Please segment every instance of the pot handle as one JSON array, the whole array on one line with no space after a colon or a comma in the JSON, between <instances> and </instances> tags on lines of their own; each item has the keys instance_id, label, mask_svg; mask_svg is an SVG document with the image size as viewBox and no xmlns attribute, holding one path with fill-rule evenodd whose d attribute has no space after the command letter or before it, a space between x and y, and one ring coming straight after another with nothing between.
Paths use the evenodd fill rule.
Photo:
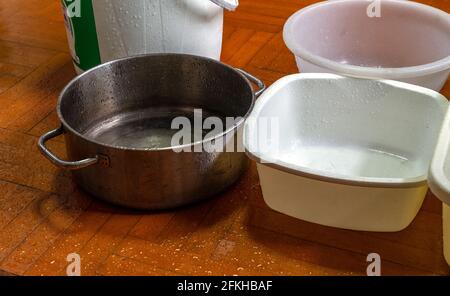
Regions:
<instances>
[{"instance_id":1,"label":"pot handle","mask_svg":"<svg viewBox=\"0 0 450 296\"><path fill-rule=\"evenodd\" d=\"M43 135L39 140L38 146L42 154L55 165L63 169L70 170L78 170L95 164L99 162L99 157L97 156L94 158L90 158L78 161L71 162L62 160L53 154L46 146L46 142L65 133L62 126L58 128Z\"/></svg>"},{"instance_id":2,"label":"pot handle","mask_svg":"<svg viewBox=\"0 0 450 296\"><path fill-rule=\"evenodd\" d=\"M247 79L258 86L258 90L253 94L258 98L266 89L266 87L263 81L245 71L241 69L237 68L235 69L247 78Z\"/></svg>"}]
</instances>

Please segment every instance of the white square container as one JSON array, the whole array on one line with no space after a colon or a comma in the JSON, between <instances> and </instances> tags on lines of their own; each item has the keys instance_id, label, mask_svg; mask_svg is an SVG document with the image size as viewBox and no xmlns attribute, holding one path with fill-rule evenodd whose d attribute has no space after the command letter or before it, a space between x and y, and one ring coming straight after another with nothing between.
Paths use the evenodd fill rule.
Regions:
<instances>
[{"instance_id":1,"label":"white square container","mask_svg":"<svg viewBox=\"0 0 450 296\"><path fill-rule=\"evenodd\" d=\"M306 221L339 228L367 231L396 232L406 228L416 216L424 200L428 187L427 180L429 168L448 107L447 99L435 91L397 81L357 79L330 74L297 74L283 78L275 83L261 96L245 126L244 143L248 155L257 162L264 200L274 210ZM450 136L449 131L440 141Z\"/></svg>"},{"instance_id":2,"label":"white square container","mask_svg":"<svg viewBox=\"0 0 450 296\"><path fill-rule=\"evenodd\" d=\"M450 207L448 204L444 204L443 207L443 221L444 241L444 255L448 264L450 265Z\"/></svg>"},{"instance_id":3,"label":"white square container","mask_svg":"<svg viewBox=\"0 0 450 296\"><path fill-rule=\"evenodd\" d=\"M429 179L430 188L437 197L443 201L443 218L444 250L444 254L448 264L450 265L450 152L449 148L450 142L450 111L445 118L434 156L432 160Z\"/></svg>"}]
</instances>

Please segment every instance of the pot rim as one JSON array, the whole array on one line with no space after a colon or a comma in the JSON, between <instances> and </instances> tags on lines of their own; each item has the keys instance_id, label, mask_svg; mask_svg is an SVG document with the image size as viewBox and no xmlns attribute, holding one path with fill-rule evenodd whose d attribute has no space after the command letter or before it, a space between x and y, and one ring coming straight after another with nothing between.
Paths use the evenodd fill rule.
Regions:
<instances>
[{"instance_id":1,"label":"pot rim","mask_svg":"<svg viewBox=\"0 0 450 296\"><path fill-rule=\"evenodd\" d=\"M249 117L255 105L256 97L249 79L233 67L222 62L211 58L189 54L167 53L152 53L150 54L142 54L118 59L101 64L77 76L68 83L63 89L59 95L56 109L58 117L62 124L65 130L67 130L88 142L108 148L126 151L136 151L147 152L168 151L176 149L178 150L185 151L183 149L196 146L201 144L210 142L223 137L235 131L244 124L245 120ZM69 88L73 86L77 82L84 77L104 67L107 67L113 64L131 60L135 60L143 58L155 57L158 56L176 56L194 58L211 62L222 66L232 71L237 74L246 81L252 95L251 104L245 115L241 117L239 121L234 123L233 126L227 129L223 132L213 137L182 145L159 148L138 148L121 146L108 144L101 142L95 140L82 134L70 126L65 119L61 111L61 104L64 96L67 92Z\"/></svg>"},{"instance_id":2,"label":"pot rim","mask_svg":"<svg viewBox=\"0 0 450 296\"><path fill-rule=\"evenodd\" d=\"M306 7L298 11L291 15L285 24L283 30L283 38L286 45L294 55L318 66L340 73L351 76L358 77L378 79L403 79L420 77L434 74L449 70L450 66L450 55L426 64L420 64L412 66L402 67L379 68L359 66L352 64L343 64L333 60L314 53L301 45L291 37L288 37L288 33L294 29L294 23L299 16L316 9L329 6L338 5L343 3L348 4L353 2L362 3L367 2L364 0L336 0L328 2L320 2ZM434 7L420 3L400 0L382 0L399 6L416 8L425 14L433 14L447 20L450 27L450 17L443 11Z\"/></svg>"}]
</instances>

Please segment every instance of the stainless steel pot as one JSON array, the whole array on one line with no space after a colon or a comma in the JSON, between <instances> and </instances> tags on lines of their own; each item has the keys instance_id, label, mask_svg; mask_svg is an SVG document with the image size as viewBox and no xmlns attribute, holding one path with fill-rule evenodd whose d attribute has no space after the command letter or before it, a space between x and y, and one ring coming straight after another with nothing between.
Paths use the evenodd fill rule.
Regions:
<instances>
[{"instance_id":1,"label":"stainless steel pot","mask_svg":"<svg viewBox=\"0 0 450 296\"><path fill-rule=\"evenodd\" d=\"M201 57L177 54L153 54L114 61L95 68L74 79L61 93L56 111L63 126L42 136L39 142L40 151L56 166L73 171L75 181L88 192L104 200L123 206L144 209L163 209L181 206L213 196L226 189L238 179L248 166L248 160L243 152L235 152L185 152L177 153L173 149L190 148L194 151L206 144L216 143L221 138L224 148L229 140L242 141L239 131L253 107L255 99L265 88L263 82L242 70L235 69L217 61ZM171 146L171 140L176 130L171 129L171 122L175 117L183 116L194 122L194 109L202 109L204 114L213 115L225 121L226 117L241 117L225 131L196 142L183 142L181 146ZM69 161L62 160L53 154L45 145L48 140L64 134ZM250 82L256 83L259 89L255 92Z\"/></svg>"}]
</instances>

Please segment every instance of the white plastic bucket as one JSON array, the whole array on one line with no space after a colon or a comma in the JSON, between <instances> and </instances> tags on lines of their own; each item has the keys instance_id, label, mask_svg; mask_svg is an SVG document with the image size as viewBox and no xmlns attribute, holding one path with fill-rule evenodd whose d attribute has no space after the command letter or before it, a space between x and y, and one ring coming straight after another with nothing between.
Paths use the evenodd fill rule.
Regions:
<instances>
[{"instance_id":1,"label":"white plastic bucket","mask_svg":"<svg viewBox=\"0 0 450 296\"><path fill-rule=\"evenodd\" d=\"M438 91L442 89L450 72L450 14L432 7L412 1L384 0L380 2L380 17L371 17L367 14L367 10L374 1L358 0L337 0L321 2L307 7L297 12L289 18L284 28L284 39L287 46L294 54L300 71L304 73L335 73L353 77L391 79L418 85Z\"/></svg>"},{"instance_id":2,"label":"white plastic bucket","mask_svg":"<svg viewBox=\"0 0 450 296\"><path fill-rule=\"evenodd\" d=\"M79 7L75 6L76 2L63 0L64 10L69 42L77 72L82 72L102 63L124 57L150 53L185 53L208 57L219 60L221 54L223 26L223 8L208 0L79 0Z\"/></svg>"}]
</instances>

